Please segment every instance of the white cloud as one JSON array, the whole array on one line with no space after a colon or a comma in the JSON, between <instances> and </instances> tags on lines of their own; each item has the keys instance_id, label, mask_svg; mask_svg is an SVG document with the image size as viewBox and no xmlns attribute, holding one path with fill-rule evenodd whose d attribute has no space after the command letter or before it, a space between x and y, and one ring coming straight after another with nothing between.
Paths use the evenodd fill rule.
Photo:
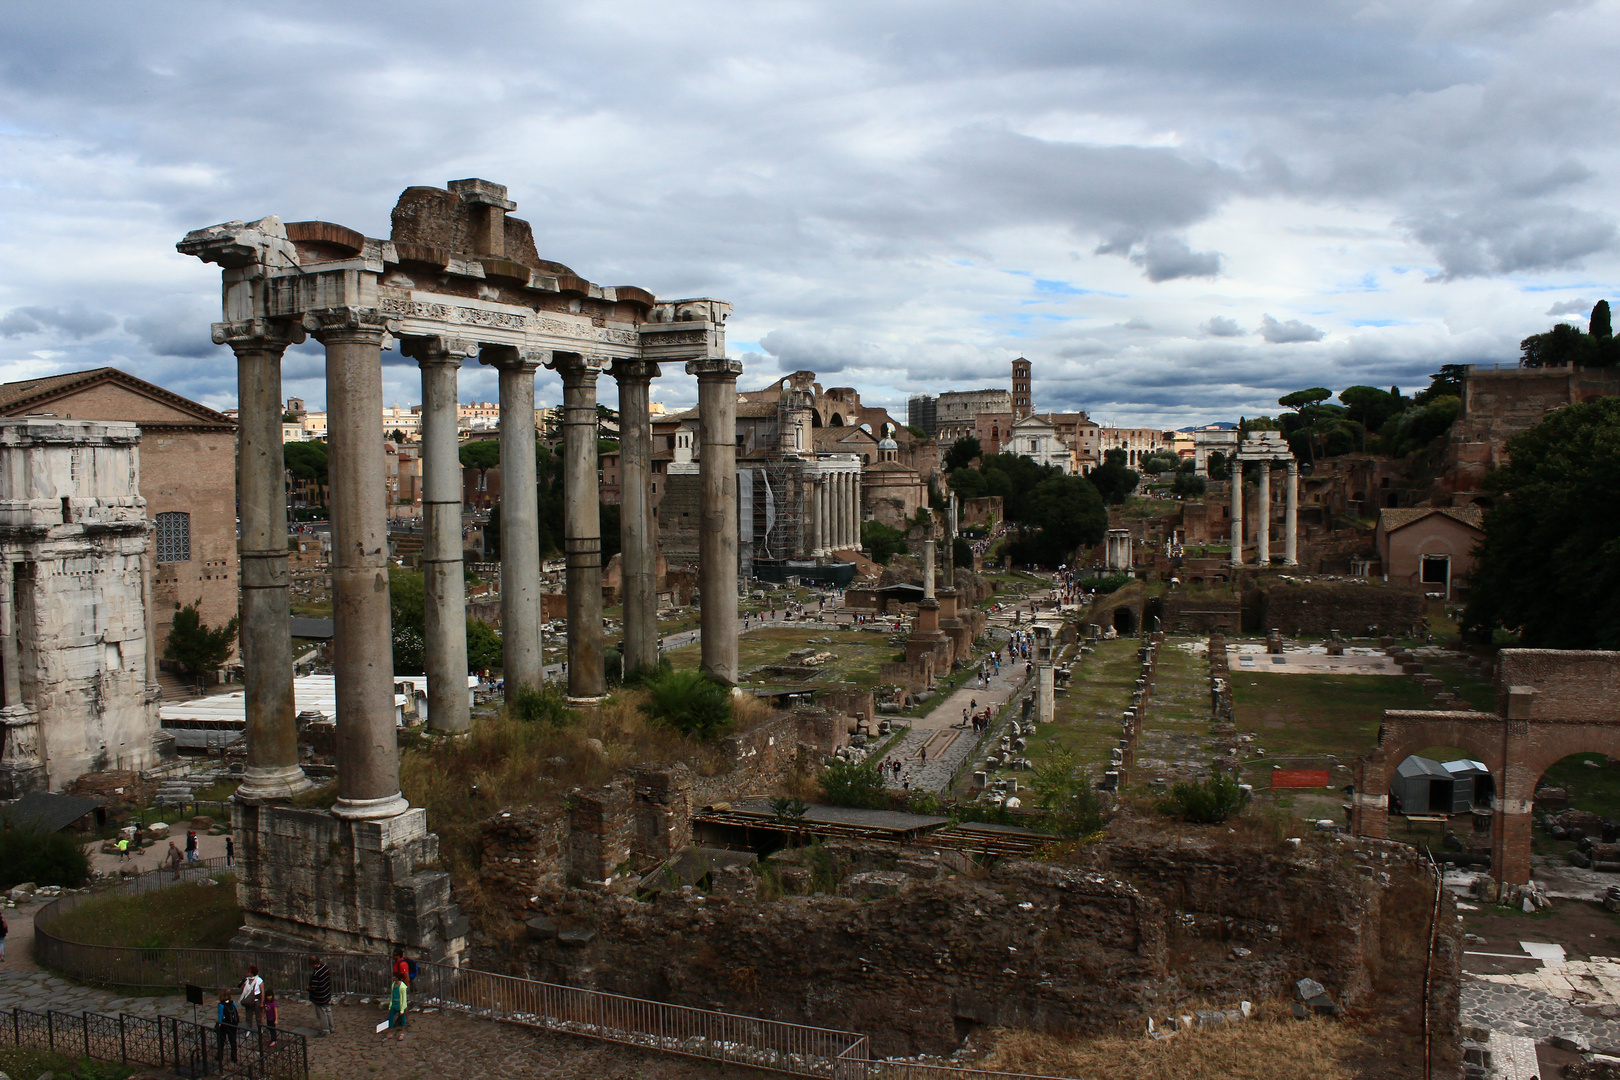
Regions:
<instances>
[{"instance_id":1,"label":"white cloud","mask_svg":"<svg viewBox=\"0 0 1620 1080\"><path fill-rule=\"evenodd\" d=\"M1322 340L1325 334L1322 330L1293 319L1281 322L1269 314L1264 314L1258 332L1266 342L1273 344L1304 342L1316 342Z\"/></svg>"},{"instance_id":2,"label":"white cloud","mask_svg":"<svg viewBox=\"0 0 1620 1080\"><path fill-rule=\"evenodd\" d=\"M1620 96L1611 75L1620 24L1602 4L1305 5L1279 20L1272 6L1239 4L1212 20L1185 2L1150 8L1090 2L1026 9L943 0L921 21L910 6L879 0L733 7L712 20L648 1L584 10L490 0L477 21L448 20L429 2L200 7L163 0L128 9L66 1L17 7L0 28L0 221L0 379L111 363L217 406L234 398L234 363L207 336L218 311L219 274L172 250L186 229L235 218L324 219L384 237L400 189L473 175L508 184L546 257L604 284L636 283L665 296L717 295L735 303L731 332L751 387L803 366L897 408L913 392L1005 383L1011 357L1030 356L1041 403L1167 427L1274 410L1278 394L1309 385L1421 385L1440 362L1512 361L1519 339L1620 293ZM318 346L288 351L286 392L324 401ZM414 401L418 374L395 357L383 369L387 400ZM491 372L470 364L460 374L463 397L494 398ZM660 401L692 401L692 380L673 369L657 382ZM557 380L543 376L541 400L556 400Z\"/></svg>"}]
</instances>

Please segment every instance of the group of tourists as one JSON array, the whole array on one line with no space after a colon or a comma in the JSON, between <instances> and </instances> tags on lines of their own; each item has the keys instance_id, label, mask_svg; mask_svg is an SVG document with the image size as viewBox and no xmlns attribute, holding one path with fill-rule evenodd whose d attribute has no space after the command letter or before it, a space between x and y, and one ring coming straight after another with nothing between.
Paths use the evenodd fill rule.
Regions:
<instances>
[{"instance_id":1,"label":"group of tourists","mask_svg":"<svg viewBox=\"0 0 1620 1080\"><path fill-rule=\"evenodd\" d=\"M278 1041L279 1010L275 993L265 983L257 966L249 966L242 984L234 990L222 987L216 1009L216 1064L222 1069L227 1047L232 1063L237 1062L238 1032L258 1033L264 1047L274 1048ZM400 1042L405 1039L410 991L417 974L416 962L405 957L402 950L395 950L390 967L390 996L387 1022L379 1030L395 1035ZM333 1034L333 978L331 970L321 957L311 954L306 992L314 1017L316 1038Z\"/></svg>"}]
</instances>

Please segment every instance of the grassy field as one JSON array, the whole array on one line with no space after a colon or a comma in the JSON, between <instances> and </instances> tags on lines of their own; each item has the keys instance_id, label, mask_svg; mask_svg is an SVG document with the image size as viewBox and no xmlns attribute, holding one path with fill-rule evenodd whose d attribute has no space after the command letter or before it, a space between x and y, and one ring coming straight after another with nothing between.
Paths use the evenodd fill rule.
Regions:
<instances>
[{"instance_id":1,"label":"grassy field","mask_svg":"<svg viewBox=\"0 0 1620 1080\"><path fill-rule=\"evenodd\" d=\"M739 670L744 673L745 685L777 687L788 689L847 682L864 687L875 685L879 680L879 665L903 658L903 647L892 643L888 633L832 630L817 624L790 624L782 627L768 626L739 636ZM834 659L820 668L817 675L801 681L757 670L766 665L793 662L786 659L788 653L801 648L817 648L834 654ZM700 657L700 644L694 643L663 653L675 668L697 667ZM831 638L831 643L810 644L811 639Z\"/></svg>"},{"instance_id":2,"label":"grassy field","mask_svg":"<svg viewBox=\"0 0 1620 1080\"><path fill-rule=\"evenodd\" d=\"M1243 732L1253 731L1270 761L1292 757L1315 760L1334 754L1347 764L1374 745L1385 709L1419 709L1428 706L1428 700L1412 680L1395 676L1278 674L1232 668L1232 674L1236 726Z\"/></svg>"},{"instance_id":3,"label":"grassy field","mask_svg":"<svg viewBox=\"0 0 1620 1080\"><path fill-rule=\"evenodd\" d=\"M235 875L219 875L217 886L189 883L138 895L119 894L104 896L82 903L50 926L53 933L67 940L88 944L137 946L143 948L182 947L226 949L243 922L242 911L236 902Z\"/></svg>"},{"instance_id":4,"label":"grassy field","mask_svg":"<svg viewBox=\"0 0 1620 1080\"><path fill-rule=\"evenodd\" d=\"M1099 776L1109 761L1108 751L1117 744L1121 725L1121 714L1128 705L1139 667L1135 654L1139 644L1134 638L1097 642L1095 652L1077 661L1068 693L1057 696L1054 723L1038 727L1037 734L1029 740L1026 755L1038 763L1058 744L1075 751L1077 762Z\"/></svg>"}]
</instances>

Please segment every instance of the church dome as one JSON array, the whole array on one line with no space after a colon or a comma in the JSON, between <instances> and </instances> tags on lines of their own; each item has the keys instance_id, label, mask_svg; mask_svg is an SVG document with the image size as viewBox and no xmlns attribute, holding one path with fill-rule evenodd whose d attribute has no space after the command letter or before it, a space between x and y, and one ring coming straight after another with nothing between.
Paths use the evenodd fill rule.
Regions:
<instances>
[{"instance_id":1,"label":"church dome","mask_svg":"<svg viewBox=\"0 0 1620 1080\"><path fill-rule=\"evenodd\" d=\"M898 450L898 445L896 441L891 438L886 437L879 441L877 448L880 450Z\"/></svg>"}]
</instances>

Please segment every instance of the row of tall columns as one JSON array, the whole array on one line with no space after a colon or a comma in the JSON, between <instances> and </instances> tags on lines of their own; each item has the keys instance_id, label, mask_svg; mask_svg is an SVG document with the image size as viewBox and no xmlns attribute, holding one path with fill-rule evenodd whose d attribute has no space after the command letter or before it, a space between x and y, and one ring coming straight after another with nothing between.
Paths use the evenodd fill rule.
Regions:
<instances>
[{"instance_id":1,"label":"row of tall columns","mask_svg":"<svg viewBox=\"0 0 1620 1080\"><path fill-rule=\"evenodd\" d=\"M1257 547L1257 563L1262 566L1271 565L1270 537L1271 519L1270 461L1262 461L1257 478L1257 514L1259 518L1254 531ZM1298 464L1289 459L1286 472L1284 535L1284 565L1297 566ZM1244 566L1243 551L1244 535L1242 461L1233 461L1231 491L1231 566Z\"/></svg>"},{"instance_id":2,"label":"row of tall columns","mask_svg":"<svg viewBox=\"0 0 1620 1080\"><path fill-rule=\"evenodd\" d=\"M822 555L838 550L858 549L860 542L860 477L858 472L821 472L811 490L811 554Z\"/></svg>"},{"instance_id":3,"label":"row of tall columns","mask_svg":"<svg viewBox=\"0 0 1620 1080\"><path fill-rule=\"evenodd\" d=\"M248 765L239 797L253 802L288 797L311 786L298 763L290 629L284 476L280 437L282 354L308 330L326 346L334 622L333 662L337 715L338 797L333 813L355 819L387 818L409 809L400 791L394 716L384 453L376 422L382 408L381 352L388 328L375 309L337 308L306 314L303 325L259 321L216 326L215 339L231 345L238 358L240 425L238 456L242 567L241 636L246 702ZM499 373L501 404L503 641L508 689L543 684L534 379L545 353L444 338L418 338L401 347L421 365L423 392L425 632L430 726L449 733L468 730L466 611L461 551L461 491L456 424L457 380L461 360L475 352ZM552 359L563 378L565 525L569 611L569 695L576 700L598 700L604 692L599 496L596 469L596 381L603 364L596 358L557 352ZM730 685L737 678L735 384L740 362L710 359L687 365L699 378L702 503L701 568L703 668ZM660 374L656 362L620 361L612 372L619 381L625 490L623 507L627 670L658 663L651 499L650 379Z\"/></svg>"}]
</instances>

